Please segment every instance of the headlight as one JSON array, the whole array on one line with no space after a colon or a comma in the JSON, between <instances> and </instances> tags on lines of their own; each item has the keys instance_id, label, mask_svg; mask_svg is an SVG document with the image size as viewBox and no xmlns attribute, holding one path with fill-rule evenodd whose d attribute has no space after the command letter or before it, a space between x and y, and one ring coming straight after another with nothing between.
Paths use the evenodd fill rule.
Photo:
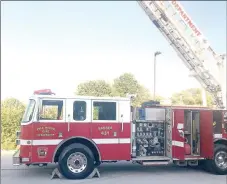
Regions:
<instances>
[{"instance_id":1,"label":"headlight","mask_svg":"<svg viewBox=\"0 0 227 184\"><path fill-rule=\"evenodd\" d=\"M19 146L20 144L20 139L16 139L16 145Z\"/></svg>"}]
</instances>

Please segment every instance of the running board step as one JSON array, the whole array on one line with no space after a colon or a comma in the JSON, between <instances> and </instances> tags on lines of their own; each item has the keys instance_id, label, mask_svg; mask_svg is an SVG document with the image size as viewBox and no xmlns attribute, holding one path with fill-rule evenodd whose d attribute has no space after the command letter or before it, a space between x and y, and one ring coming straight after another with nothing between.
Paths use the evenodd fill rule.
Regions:
<instances>
[{"instance_id":1,"label":"running board step","mask_svg":"<svg viewBox=\"0 0 227 184\"><path fill-rule=\"evenodd\" d=\"M138 161L139 164L146 166L153 166L164 165L168 165L169 163L169 161Z\"/></svg>"},{"instance_id":2,"label":"running board step","mask_svg":"<svg viewBox=\"0 0 227 184\"><path fill-rule=\"evenodd\" d=\"M132 158L133 161L168 161L171 159L169 157L161 156L138 156L140 157Z\"/></svg>"}]
</instances>

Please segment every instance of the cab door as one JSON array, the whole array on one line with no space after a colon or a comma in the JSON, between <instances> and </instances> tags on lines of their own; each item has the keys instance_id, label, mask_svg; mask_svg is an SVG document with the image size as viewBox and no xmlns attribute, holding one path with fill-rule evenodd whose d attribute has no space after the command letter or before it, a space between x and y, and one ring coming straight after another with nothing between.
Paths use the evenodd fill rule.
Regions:
<instances>
[{"instance_id":1,"label":"cab door","mask_svg":"<svg viewBox=\"0 0 227 184\"><path fill-rule=\"evenodd\" d=\"M101 153L102 160L118 160L121 158L120 155L120 146L119 140L121 128L121 123L119 120L119 104L117 100L101 100L97 99L99 100L93 100L91 101L92 111L92 138L93 140L97 145Z\"/></svg>"},{"instance_id":2,"label":"cab door","mask_svg":"<svg viewBox=\"0 0 227 184\"><path fill-rule=\"evenodd\" d=\"M66 107L67 111L67 115L66 113L67 118L67 122L68 136L70 137L81 136L79 137L91 138L91 100L87 99L80 99L74 98L76 99L67 99Z\"/></svg>"},{"instance_id":3,"label":"cab door","mask_svg":"<svg viewBox=\"0 0 227 184\"><path fill-rule=\"evenodd\" d=\"M33 129L34 133L34 140L42 140L41 142L48 145L44 140L51 144L53 142L50 140L59 140L59 141L63 138L65 138L67 132L66 117L66 101L65 99L55 98L40 98L39 101L38 113L37 117L37 121L38 122L34 123Z\"/></svg>"},{"instance_id":4,"label":"cab door","mask_svg":"<svg viewBox=\"0 0 227 184\"><path fill-rule=\"evenodd\" d=\"M67 132L66 113L65 109L66 101L65 99L55 98L40 98L39 101L39 105L37 108L37 113L36 120L33 124L32 133L33 137L32 146L32 162L43 162L43 163L52 161L53 151L56 146L65 138L67 137Z\"/></svg>"}]
</instances>

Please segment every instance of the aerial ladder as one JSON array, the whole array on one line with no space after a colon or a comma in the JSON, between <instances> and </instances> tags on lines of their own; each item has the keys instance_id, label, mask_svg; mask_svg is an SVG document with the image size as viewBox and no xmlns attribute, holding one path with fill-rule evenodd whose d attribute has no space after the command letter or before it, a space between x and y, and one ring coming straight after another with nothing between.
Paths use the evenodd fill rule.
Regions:
<instances>
[{"instance_id":1,"label":"aerial ladder","mask_svg":"<svg viewBox=\"0 0 227 184\"><path fill-rule=\"evenodd\" d=\"M213 50L205 37L185 11L178 1L137 1L153 23L167 40L190 71L192 76L196 78L198 82L202 85L203 89L207 90L213 97L215 103L218 109L226 109L227 103L226 80L227 76L226 71L226 55L219 55Z\"/></svg>"}]
</instances>

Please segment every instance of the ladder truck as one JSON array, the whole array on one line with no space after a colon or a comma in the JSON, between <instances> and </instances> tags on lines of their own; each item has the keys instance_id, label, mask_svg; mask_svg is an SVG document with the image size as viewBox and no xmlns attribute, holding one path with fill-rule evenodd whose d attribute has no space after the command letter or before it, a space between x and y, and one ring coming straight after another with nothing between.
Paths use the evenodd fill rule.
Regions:
<instances>
[{"instance_id":1,"label":"ladder truck","mask_svg":"<svg viewBox=\"0 0 227 184\"><path fill-rule=\"evenodd\" d=\"M179 166L195 166L202 165L210 172L221 175L227 175L227 121L226 98L226 85L224 56L218 56L203 37L200 31L191 20L177 1L137 1L155 25L168 40L189 69L193 72L196 79L213 95L218 109L213 109L201 107L167 106L161 106L159 102L150 101L144 103L138 108L132 108L131 103L133 96L125 98L117 97L98 97L76 96L72 97L56 96L50 89L38 90L29 98L29 102L21 122L20 130L16 133L18 149L13 156L13 165L37 165L42 166L52 163L58 163L58 168L52 173L71 179L82 179L94 176L98 166L104 162L130 161L142 165L162 165L175 164Z\"/></svg>"},{"instance_id":2,"label":"ladder truck","mask_svg":"<svg viewBox=\"0 0 227 184\"><path fill-rule=\"evenodd\" d=\"M194 76L204 89L208 91L212 95L217 108L222 109L226 109L227 102L226 81L227 76L226 71L226 55L218 55L214 50L209 44L207 40L180 4L179 1L174 0L172 1L138 1L139 5L146 13L150 19L159 30L162 34L169 42L174 49L187 67L191 72L192 76Z\"/></svg>"}]
</instances>

